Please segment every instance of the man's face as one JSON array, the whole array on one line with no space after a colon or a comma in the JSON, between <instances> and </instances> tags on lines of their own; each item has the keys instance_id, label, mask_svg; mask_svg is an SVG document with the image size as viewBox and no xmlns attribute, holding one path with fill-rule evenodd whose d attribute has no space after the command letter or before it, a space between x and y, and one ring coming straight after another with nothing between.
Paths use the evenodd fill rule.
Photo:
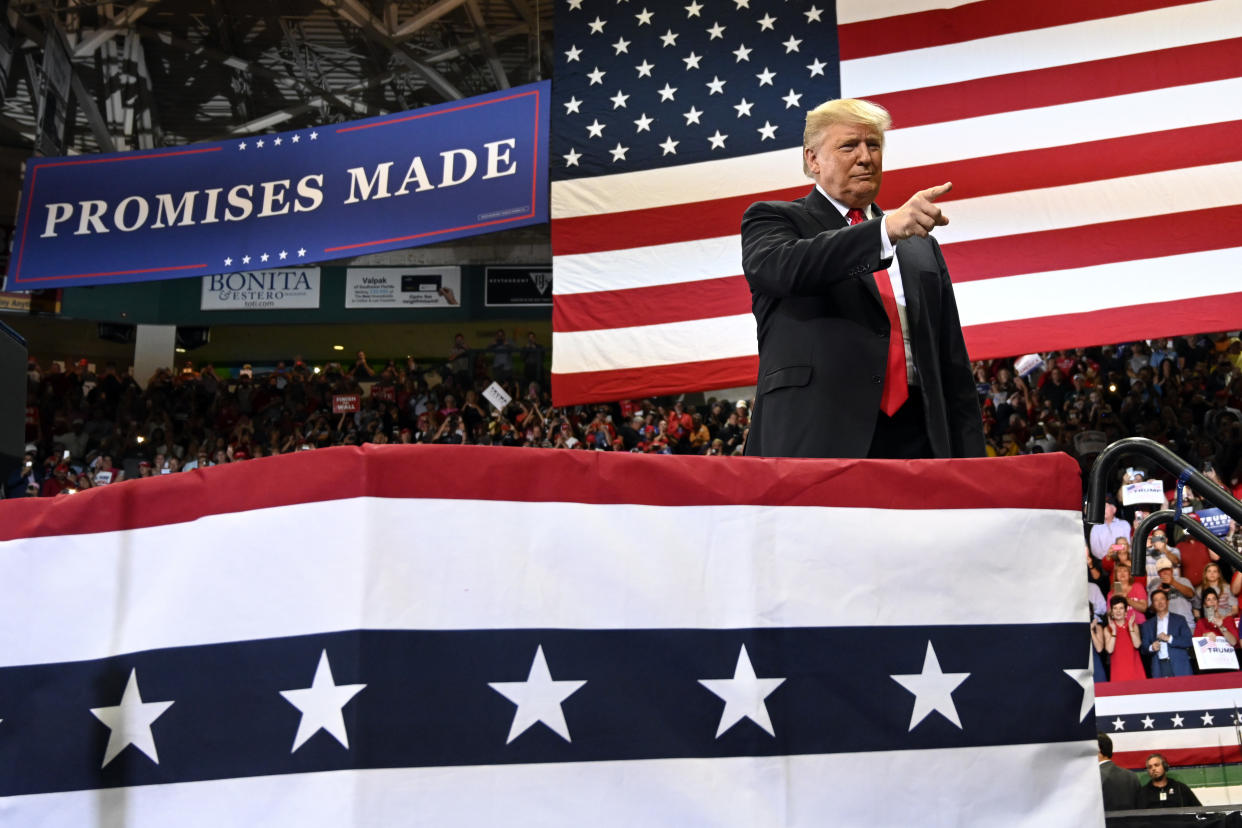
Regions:
<instances>
[{"instance_id":1,"label":"man's face","mask_svg":"<svg viewBox=\"0 0 1242 828\"><path fill-rule=\"evenodd\" d=\"M1160 781L1165 776L1165 770L1162 761L1157 757L1152 757L1147 761L1146 766L1147 771L1152 781Z\"/></svg>"},{"instance_id":2,"label":"man's face","mask_svg":"<svg viewBox=\"0 0 1242 828\"><path fill-rule=\"evenodd\" d=\"M1115 505L1111 503L1106 503L1105 508L1105 516L1106 522L1111 522L1115 517L1117 509Z\"/></svg>"},{"instance_id":3,"label":"man's face","mask_svg":"<svg viewBox=\"0 0 1242 828\"><path fill-rule=\"evenodd\" d=\"M1167 611L1168 605L1168 600L1166 594L1160 591L1152 593L1152 606L1157 614L1163 614Z\"/></svg>"},{"instance_id":4,"label":"man's face","mask_svg":"<svg viewBox=\"0 0 1242 828\"><path fill-rule=\"evenodd\" d=\"M824 132L818 147L804 149L806 161L814 179L828 195L852 208L864 208L875 200L880 188L882 176L882 136L874 128L860 124L832 124Z\"/></svg>"}]
</instances>

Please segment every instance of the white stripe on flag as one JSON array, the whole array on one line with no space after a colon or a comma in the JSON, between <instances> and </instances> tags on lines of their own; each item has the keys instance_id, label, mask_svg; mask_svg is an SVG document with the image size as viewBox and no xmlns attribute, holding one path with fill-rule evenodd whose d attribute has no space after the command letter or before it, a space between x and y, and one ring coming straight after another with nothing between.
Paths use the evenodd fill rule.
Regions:
<instances>
[{"instance_id":1,"label":"white stripe on flag","mask_svg":"<svg viewBox=\"0 0 1242 828\"><path fill-rule=\"evenodd\" d=\"M615 761L394 769L296 774L11 797L0 808L22 826L97 825L102 814L122 815L126 828L213 828L254 825L479 826L504 825L513 828L631 828L635 826L711 826L715 828L887 825L952 826L975 824L984 813L988 825L1103 827L1102 803L1097 786L1080 784L1082 778L1096 774L1093 742L791 756ZM928 787L903 784L931 772L951 784L951 798L930 797Z\"/></svg>"},{"instance_id":2,"label":"white stripe on flag","mask_svg":"<svg viewBox=\"0 0 1242 828\"><path fill-rule=\"evenodd\" d=\"M1100 311L1137 304L1148 304L1238 292L1242 287L1236 267L1242 247L1157 258L1127 261L1094 266L973 281L954 285L960 320L964 326L1057 315ZM1021 291L1024 300L1017 307L1010 304L1016 290Z\"/></svg>"},{"instance_id":3,"label":"white stripe on flag","mask_svg":"<svg viewBox=\"0 0 1242 828\"><path fill-rule=\"evenodd\" d=\"M841 93L848 97L863 97L910 89L913 81L920 88L1145 52L1242 36L1242 0L1212 0L1203 3L1183 5L984 38L845 61L841 65Z\"/></svg>"},{"instance_id":4,"label":"white stripe on flag","mask_svg":"<svg viewBox=\"0 0 1242 828\"><path fill-rule=\"evenodd\" d=\"M838 25L921 12L955 8L972 3L978 0L839 0L836 4Z\"/></svg>"},{"instance_id":5,"label":"white stripe on flag","mask_svg":"<svg viewBox=\"0 0 1242 828\"><path fill-rule=\"evenodd\" d=\"M554 257L555 272L554 295L563 295L681 283L713 278L742 275L741 243L739 234L722 237L593 253L558 256Z\"/></svg>"},{"instance_id":6,"label":"white stripe on flag","mask_svg":"<svg viewBox=\"0 0 1242 828\"><path fill-rule=\"evenodd\" d=\"M102 534L34 538L0 544L0 595L9 618L43 619L37 624L9 624L0 629L0 666L82 660L151 649L360 629L625 628L731 628L756 626L865 626L892 623L893 611L914 624L1035 624L1082 621L1086 595L1079 557L1050 550L1082 543L1077 513L1020 509L882 510L817 507L591 505L559 502L486 502L487 520L462 520L462 501L356 498L206 517L189 523ZM969 602L953 586L966 570L974 579ZM1013 601L1012 584L1019 582L1038 602ZM928 554L927 537L945 538L938 554ZM400 554L412 545L445 553Z\"/></svg>"},{"instance_id":7,"label":"white stripe on flag","mask_svg":"<svg viewBox=\"0 0 1242 828\"><path fill-rule=\"evenodd\" d=\"M699 361L705 358L718 359L752 356L757 353L756 321L752 313L642 326L554 332L552 337L553 349L552 371L559 374L676 364ZM702 348L704 341L719 343L709 355L705 355Z\"/></svg>"}]
</instances>

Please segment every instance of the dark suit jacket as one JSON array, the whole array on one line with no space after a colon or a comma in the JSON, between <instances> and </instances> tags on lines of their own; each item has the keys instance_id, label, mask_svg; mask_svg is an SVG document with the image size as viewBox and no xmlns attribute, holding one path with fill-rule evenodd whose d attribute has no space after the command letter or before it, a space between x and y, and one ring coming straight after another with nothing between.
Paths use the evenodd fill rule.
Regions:
<instances>
[{"instance_id":1,"label":"dark suit jacket","mask_svg":"<svg viewBox=\"0 0 1242 828\"><path fill-rule=\"evenodd\" d=\"M746 449L748 456L865 457L870 447L879 408L888 352L889 324L872 272L882 269L878 218L852 226L817 189L795 202L759 202L748 207L742 222L743 268L751 289L760 356L756 402ZM984 446L978 397L963 339L951 282L936 240L913 238L897 243L914 361L920 380L929 440L935 457L983 456Z\"/></svg>"},{"instance_id":2,"label":"dark suit jacket","mask_svg":"<svg viewBox=\"0 0 1242 828\"><path fill-rule=\"evenodd\" d=\"M1137 774L1116 765L1110 759L1099 765L1103 795L1104 809L1108 811L1136 809L1140 807L1139 802L1142 787Z\"/></svg>"},{"instance_id":3,"label":"dark suit jacket","mask_svg":"<svg viewBox=\"0 0 1242 828\"><path fill-rule=\"evenodd\" d=\"M1170 661L1175 675L1179 676L1192 674L1190 651L1192 646L1191 631L1184 617L1170 611L1168 615L1168 631L1171 638L1168 648ZM1143 654L1154 661L1159 656L1150 649L1156 639L1158 618L1153 617L1142 624L1140 628ZM1152 675L1156 674L1153 668Z\"/></svg>"}]
</instances>

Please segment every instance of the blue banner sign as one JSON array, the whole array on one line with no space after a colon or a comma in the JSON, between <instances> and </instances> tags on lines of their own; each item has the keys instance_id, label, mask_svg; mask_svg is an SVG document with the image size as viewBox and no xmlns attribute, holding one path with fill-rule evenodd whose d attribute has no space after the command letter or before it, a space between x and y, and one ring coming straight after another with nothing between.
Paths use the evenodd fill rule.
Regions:
<instances>
[{"instance_id":1,"label":"blue banner sign","mask_svg":"<svg viewBox=\"0 0 1242 828\"><path fill-rule=\"evenodd\" d=\"M310 263L408 247L547 221L547 162L549 85L546 81L463 100L354 122L168 149L33 160L28 164L8 280L10 290L140 281L304 266Z\"/></svg>"}]
</instances>

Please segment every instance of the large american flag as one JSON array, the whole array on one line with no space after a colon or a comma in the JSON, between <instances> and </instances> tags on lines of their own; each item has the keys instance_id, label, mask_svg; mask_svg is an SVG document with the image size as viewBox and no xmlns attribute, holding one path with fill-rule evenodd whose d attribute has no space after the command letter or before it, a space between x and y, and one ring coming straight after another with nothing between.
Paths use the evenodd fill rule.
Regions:
<instances>
[{"instance_id":1,"label":"large american flag","mask_svg":"<svg viewBox=\"0 0 1242 828\"><path fill-rule=\"evenodd\" d=\"M50 500L0 500L0 821L12 826L144 828L246 826L710 826L717 828L841 825L1103 825L1095 758L1077 467L1064 455L914 462L739 459L722 464L706 458L475 447L387 446L320 450L112 485Z\"/></svg>"},{"instance_id":2,"label":"large american flag","mask_svg":"<svg viewBox=\"0 0 1242 828\"><path fill-rule=\"evenodd\" d=\"M554 268L553 395L558 404L754 384L757 365L754 325L740 261L739 217L752 200L804 196L813 183L801 175L800 140L806 110L831 97L864 97L888 107L895 123L886 143L882 207L897 207L915 191L952 179L955 190L942 201L953 223L936 231L952 275L970 354L975 359L1240 326L1242 315L1242 1L1186 2L1175 0L980 0L839 0L700 0L666 3L649 0L556 0L557 54L551 159Z\"/></svg>"}]
</instances>

